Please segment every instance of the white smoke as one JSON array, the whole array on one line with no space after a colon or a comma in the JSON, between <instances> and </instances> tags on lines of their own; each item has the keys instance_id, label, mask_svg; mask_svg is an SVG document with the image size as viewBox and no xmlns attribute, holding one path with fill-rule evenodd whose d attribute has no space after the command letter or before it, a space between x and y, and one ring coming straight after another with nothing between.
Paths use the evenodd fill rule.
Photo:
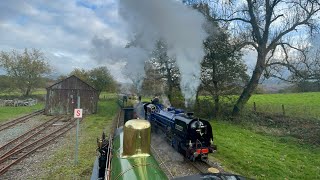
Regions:
<instances>
[{"instance_id":1,"label":"white smoke","mask_svg":"<svg viewBox=\"0 0 320 180\"><path fill-rule=\"evenodd\" d=\"M121 15L127 23L127 28L131 30L131 32L140 35L139 41L142 45L142 47L154 47L155 41L162 38L167 42L170 56L174 56L177 58L177 62L181 75L181 90L187 102L195 98L195 93L200 83L200 78L201 68L200 64L204 56L203 45L203 41L207 36L206 32L204 31L202 27L205 23L205 19L202 14L198 12L198 11L186 6L180 2L173 0L134 0L136 1L128 0L120 0L120 11Z\"/></svg>"},{"instance_id":2,"label":"white smoke","mask_svg":"<svg viewBox=\"0 0 320 180\"><path fill-rule=\"evenodd\" d=\"M141 88L143 78L145 74L144 67L144 63L148 58L148 52L145 48L135 47L125 48L125 44L121 46L117 44L113 44L112 40L105 38L96 37L93 38L92 43L94 47L91 53L95 59L102 63L111 64L117 64L122 67L122 73L127 77L136 85L138 90Z\"/></svg>"},{"instance_id":3,"label":"white smoke","mask_svg":"<svg viewBox=\"0 0 320 180\"><path fill-rule=\"evenodd\" d=\"M104 53L104 57L108 56L112 56L114 60L118 61L120 60L127 61L127 65L131 70L128 71L142 72L144 67L144 61L148 58L149 54L155 46L155 42L160 39L164 39L168 45L168 52L169 56L175 56L181 75L181 89L186 101L194 100L196 91L200 83L201 63L204 55L203 46L203 42L207 35L207 34L202 27L205 22L203 15L196 10L189 7L176 0L119 0L119 13L125 23L128 40L136 39L135 47L127 48L123 50L125 48L115 48L109 41L97 38L92 42L97 49L101 48L102 53L95 52L99 58ZM113 51L112 53L108 53L107 51Z\"/></svg>"}]
</instances>

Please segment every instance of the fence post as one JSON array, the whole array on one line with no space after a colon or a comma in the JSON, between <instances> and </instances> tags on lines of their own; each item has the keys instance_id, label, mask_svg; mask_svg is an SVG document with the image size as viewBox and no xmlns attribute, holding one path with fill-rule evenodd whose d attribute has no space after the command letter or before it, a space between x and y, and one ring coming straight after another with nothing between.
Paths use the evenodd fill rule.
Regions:
<instances>
[{"instance_id":1,"label":"fence post","mask_svg":"<svg viewBox=\"0 0 320 180\"><path fill-rule=\"evenodd\" d=\"M256 102L254 102L253 105L254 105L253 108L254 112L256 112Z\"/></svg>"},{"instance_id":2,"label":"fence post","mask_svg":"<svg viewBox=\"0 0 320 180\"><path fill-rule=\"evenodd\" d=\"M285 111L284 104L282 104L282 111L284 117L285 115Z\"/></svg>"}]
</instances>

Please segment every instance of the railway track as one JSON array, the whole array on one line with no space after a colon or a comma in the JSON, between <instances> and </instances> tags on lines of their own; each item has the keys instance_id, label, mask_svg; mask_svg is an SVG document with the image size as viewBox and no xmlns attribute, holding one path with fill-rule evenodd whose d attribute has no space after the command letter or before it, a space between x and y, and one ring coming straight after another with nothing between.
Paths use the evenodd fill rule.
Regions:
<instances>
[{"instance_id":1,"label":"railway track","mask_svg":"<svg viewBox=\"0 0 320 180\"><path fill-rule=\"evenodd\" d=\"M15 139L2 146L0 150L6 153L2 154L1 152L0 163L0 176L6 172L14 165L18 163L28 156L36 151L41 148L47 145L67 132L76 125L76 119L57 117L55 117L40 125L31 130L24 134L26 137L21 136L22 140Z\"/></svg>"},{"instance_id":2,"label":"railway track","mask_svg":"<svg viewBox=\"0 0 320 180\"><path fill-rule=\"evenodd\" d=\"M193 162L187 159L186 160L187 162L188 160L190 164L202 173L210 173L209 168L213 168L212 167L208 162L204 161L197 161Z\"/></svg>"},{"instance_id":3,"label":"railway track","mask_svg":"<svg viewBox=\"0 0 320 180\"><path fill-rule=\"evenodd\" d=\"M11 127L19 123L25 122L26 121L32 117L36 116L43 113L44 111L44 109L42 109L26 115L13 120L7 122L0 125L0 131L2 131Z\"/></svg>"}]
</instances>

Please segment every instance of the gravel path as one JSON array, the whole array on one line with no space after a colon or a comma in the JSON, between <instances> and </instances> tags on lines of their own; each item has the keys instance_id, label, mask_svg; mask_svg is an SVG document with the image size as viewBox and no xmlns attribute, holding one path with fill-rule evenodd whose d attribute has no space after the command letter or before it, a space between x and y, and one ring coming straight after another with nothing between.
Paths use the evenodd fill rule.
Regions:
<instances>
[{"instance_id":1,"label":"gravel path","mask_svg":"<svg viewBox=\"0 0 320 180\"><path fill-rule=\"evenodd\" d=\"M153 152L152 152L154 156L157 160L167 175L167 177L171 179L172 178L190 175L201 173L187 161L185 161L183 156L179 153L174 150L165 139L161 134L158 134L152 133L151 142L151 144L153 148Z\"/></svg>"},{"instance_id":2,"label":"gravel path","mask_svg":"<svg viewBox=\"0 0 320 180\"><path fill-rule=\"evenodd\" d=\"M15 179L15 180L34 179L39 179L43 175L48 174L53 169L47 168L42 168L43 162L47 161L55 156L55 152L62 147L69 146L73 145L69 148L74 148L74 143L75 127L73 129L62 136L53 141L48 145L40 149L35 153L30 155L24 159L16 165L10 168L5 174L0 177L0 179L10 180ZM6 138L6 140L2 140L0 141L5 142L16 137L37 126L41 124L51 117L43 116L41 115L40 117L36 117L29 120L27 122L7 130L1 132L0 136L4 135ZM73 157L70 156L70 162L73 162ZM56 167L50 167L53 168L58 168ZM74 164L70 164L71 166ZM81 134L81 127L80 132Z\"/></svg>"},{"instance_id":3,"label":"gravel path","mask_svg":"<svg viewBox=\"0 0 320 180\"><path fill-rule=\"evenodd\" d=\"M53 169L47 168L42 168L43 162L47 161L51 159L55 156L55 152L67 144L69 146L70 145L74 146L74 138L75 130L73 129L65 135L61 137L60 137L52 142L47 146L43 148L42 148L35 153L30 155L25 159L13 167L9 169L9 171L4 174L0 179L12 180L13 179L17 180L34 179L38 179L43 175L50 173ZM70 156L68 160L65 161L72 162L73 162L73 157ZM50 167L53 168L59 168L57 167ZM71 167L74 164L70 164Z\"/></svg>"},{"instance_id":4,"label":"gravel path","mask_svg":"<svg viewBox=\"0 0 320 180\"><path fill-rule=\"evenodd\" d=\"M48 118L48 117L43 115L39 115L31 118L23 123L20 123L8 129L1 131L0 132L0 146L1 146L13 139L23 134L29 130L41 124L47 120Z\"/></svg>"}]
</instances>

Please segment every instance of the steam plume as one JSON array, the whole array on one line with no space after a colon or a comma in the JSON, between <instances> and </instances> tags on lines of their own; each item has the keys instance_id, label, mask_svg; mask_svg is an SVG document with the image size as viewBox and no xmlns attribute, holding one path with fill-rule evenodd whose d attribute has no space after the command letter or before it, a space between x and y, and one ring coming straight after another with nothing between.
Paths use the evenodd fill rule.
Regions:
<instances>
[{"instance_id":1,"label":"steam plume","mask_svg":"<svg viewBox=\"0 0 320 180\"><path fill-rule=\"evenodd\" d=\"M113 55L118 62L119 58L128 62L130 69L139 72L143 71L144 62L154 47L156 40L164 39L168 45L168 55L176 57L181 75L181 90L187 102L195 98L195 93L200 83L200 64L204 56L203 47L203 41L207 36L206 32L202 29L205 19L202 14L178 1L174 0L119 0L119 13L125 23L128 39L135 39L134 46L124 51L118 49L113 46L105 47L104 43L108 43L110 46L110 42L96 38L93 42L96 48L101 43L104 51L113 51L114 49Z\"/></svg>"}]
</instances>

